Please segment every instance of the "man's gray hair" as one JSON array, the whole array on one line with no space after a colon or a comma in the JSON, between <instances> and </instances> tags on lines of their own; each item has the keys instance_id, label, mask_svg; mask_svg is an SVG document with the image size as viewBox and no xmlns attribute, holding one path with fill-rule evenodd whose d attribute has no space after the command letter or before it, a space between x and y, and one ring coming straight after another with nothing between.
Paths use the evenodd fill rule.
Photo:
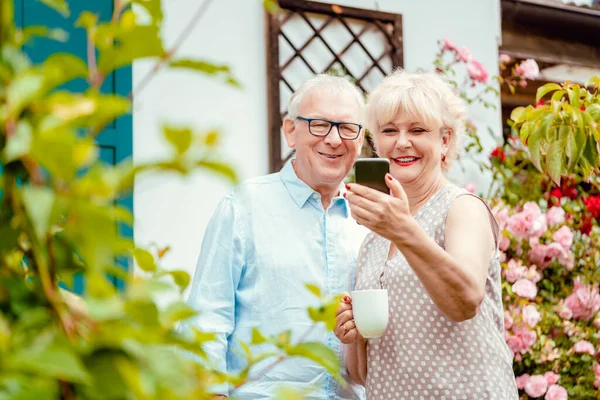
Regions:
<instances>
[{"instance_id":1,"label":"man's gray hair","mask_svg":"<svg viewBox=\"0 0 600 400\"><path fill-rule=\"evenodd\" d=\"M335 92L340 95L350 96L355 99L362 111L365 105L365 101L364 96L358 87L345 78L326 74L318 74L304 82L294 93L291 97L288 106L288 112L286 118L294 119L299 116L301 104L306 97L316 90L328 89Z\"/></svg>"}]
</instances>

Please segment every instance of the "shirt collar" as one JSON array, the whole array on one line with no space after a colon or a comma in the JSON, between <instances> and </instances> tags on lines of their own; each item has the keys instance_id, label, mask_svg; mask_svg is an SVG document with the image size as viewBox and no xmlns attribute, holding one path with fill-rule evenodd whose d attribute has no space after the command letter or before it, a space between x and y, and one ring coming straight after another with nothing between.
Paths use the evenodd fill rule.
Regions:
<instances>
[{"instance_id":1,"label":"shirt collar","mask_svg":"<svg viewBox=\"0 0 600 400\"><path fill-rule=\"evenodd\" d=\"M297 176L292 164L293 160L291 160L285 164L280 173L281 180L296 204L301 208L303 207L313 194L317 193L310 186L300 179ZM339 202L343 207L345 216L349 217L349 208L346 200L344 199L334 198L332 202ZM346 190L343 184L340 187L340 197L347 191Z\"/></svg>"}]
</instances>

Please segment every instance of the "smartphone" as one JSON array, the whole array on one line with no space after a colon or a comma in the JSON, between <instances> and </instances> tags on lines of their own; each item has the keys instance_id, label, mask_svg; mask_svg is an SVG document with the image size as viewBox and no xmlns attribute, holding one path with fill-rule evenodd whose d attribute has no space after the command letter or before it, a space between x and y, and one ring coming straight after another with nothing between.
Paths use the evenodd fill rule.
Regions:
<instances>
[{"instance_id":1,"label":"smartphone","mask_svg":"<svg viewBox=\"0 0 600 400\"><path fill-rule=\"evenodd\" d=\"M389 189L385 182L385 176L389 171L389 160L382 158L363 158L355 160L355 182L362 185L378 190L389 195Z\"/></svg>"}]
</instances>

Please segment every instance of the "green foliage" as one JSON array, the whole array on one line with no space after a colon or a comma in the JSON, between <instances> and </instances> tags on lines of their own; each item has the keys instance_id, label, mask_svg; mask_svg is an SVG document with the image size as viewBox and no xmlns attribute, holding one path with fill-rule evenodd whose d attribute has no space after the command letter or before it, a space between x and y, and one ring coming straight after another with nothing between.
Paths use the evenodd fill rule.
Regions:
<instances>
[{"instance_id":1,"label":"green foliage","mask_svg":"<svg viewBox=\"0 0 600 400\"><path fill-rule=\"evenodd\" d=\"M219 154L220 132L164 124L164 137L174 151L168 159L134 166L130 159L113 166L100 162L97 136L116 119L131 112L131 99L98 91L108 74L141 58L156 61L154 72L163 67L183 68L223 80L227 84L239 86L228 67L199 60L171 60L174 51L165 49L159 35L163 14L160 0L136 0L116 1L112 20L102 23L92 12L82 12L76 23L88 33L88 53L99 56L86 62L71 54L54 54L35 66L22 51L22 45L35 35L66 41L65 32L41 26L19 29L14 25L13 0L0 0L0 154L1 162L0 185L0 399L190 399L207 398L206 386L229 379L236 387L246 383L248 369L235 376L224 376L208 368L202 345L215 336L195 329L182 333L174 327L197 314L179 297L191 281L187 272L166 269L160 263L168 248L152 249L135 246L131 238L121 235L119 227L133 227L133 214L116 202L132 193L134 181L153 171L168 171L184 175L199 168L214 172L235 184L237 173ZM276 351L258 354L248 351L249 366L274 355L276 363L287 357L305 356L337 375L339 368L335 354L320 343L292 343L288 332L269 338L255 330L252 344L271 344ZM311 312L316 323L325 322L330 328L337 298L321 298L321 308ZM86 280L82 298L58 287L60 282L70 288L78 275ZM66 0L40 0L66 17L70 12ZM88 87L78 93L64 89L64 84L76 79L86 79ZM117 260L135 260L140 272L136 277L123 270ZM170 291L179 296L169 304L158 304L157 297ZM147 18L137 18L130 6L141 7ZM120 292L113 284L117 277L126 287ZM191 359L190 352L202 362Z\"/></svg>"},{"instance_id":2,"label":"green foliage","mask_svg":"<svg viewBox=\"0 0 600 400\"><path fill-rule=\"evenodd\" d=\"M511 112L511 121L514 127L519 133L521 141L527 145L531 159L536 168L550 177L554 183L559 184L562 176L579 171L583 174L583 178L587 180L597 170L599 163L598 143L600 139L600 84L596 78L591 88L581 87L577 84L567 82L561 85L550 83L538 88L537 97L538 104L534 106L520 107ZM550 99L545 103L540 102L550 95Z\"/></svg>"}]
</instances>

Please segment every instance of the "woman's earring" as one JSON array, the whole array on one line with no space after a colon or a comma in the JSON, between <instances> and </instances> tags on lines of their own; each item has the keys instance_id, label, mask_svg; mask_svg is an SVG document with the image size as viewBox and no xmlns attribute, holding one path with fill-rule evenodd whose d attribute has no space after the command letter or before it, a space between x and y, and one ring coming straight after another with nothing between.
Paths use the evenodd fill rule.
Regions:
<instances>
[{"instance_id":1,"label":"woman's earring","mask_svg":"<svg viewBox=\"0 0 600 400\"><path fill-rule=\"evenodd\" d=\"M442 153L441 158L442 162L445 162L446 160L446 154L444 153Z\"/></svg>"}]
</instances>

